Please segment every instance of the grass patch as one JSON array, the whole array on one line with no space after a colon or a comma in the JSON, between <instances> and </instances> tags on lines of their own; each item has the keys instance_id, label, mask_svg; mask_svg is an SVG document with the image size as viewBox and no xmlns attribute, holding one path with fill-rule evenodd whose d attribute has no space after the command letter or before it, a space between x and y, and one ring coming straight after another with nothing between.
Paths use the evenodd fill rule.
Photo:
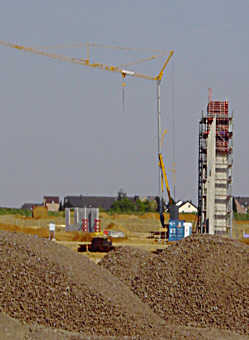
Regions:
<instances>
[{"instance_id":1,"label":"grass patch","mask_svg":"<svg viewBox=\"0 0 249 340\"><path fill-rule=\"evenodd\" d=\"M27 216L25 217L29 216L32 216L32 212L29 210L24 209L8 208L0 208L0 215L14 215Z\"/></svg>"},{"instance_id":2,"label":"grass patch","mask_svg":"<svg viewBox=\"0 0 249 340\"><path fill-rule=\"evenodd\" d=\"M241 214L234 212L234 219L237 221L247 221L249 224L249 213L245 214Z\"/></svg>"}]
</instances>

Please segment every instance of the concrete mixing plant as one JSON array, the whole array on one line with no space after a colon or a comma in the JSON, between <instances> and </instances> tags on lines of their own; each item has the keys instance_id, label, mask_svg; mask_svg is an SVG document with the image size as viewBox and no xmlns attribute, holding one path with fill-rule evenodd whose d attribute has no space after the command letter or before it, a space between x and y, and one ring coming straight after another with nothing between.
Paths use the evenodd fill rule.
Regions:
<instances>
[{"instance_id":1,"label":"concrete mixing plant","mask_svg":"<svg viewBox=\"0 0 249 340\"><path fill-rule=\"evenodd\" d=\"M232 236L232 175L233 153L233 131L232 116L229 112L229 108L228 101L213 101L211 89L209 89L209 101L207 107L207 113L202 112L202 116L199 123L199 170L198 193L198 207L199 211L198 220L198 231L202 233L226 235Z\"/></svg>"}]
</instances>

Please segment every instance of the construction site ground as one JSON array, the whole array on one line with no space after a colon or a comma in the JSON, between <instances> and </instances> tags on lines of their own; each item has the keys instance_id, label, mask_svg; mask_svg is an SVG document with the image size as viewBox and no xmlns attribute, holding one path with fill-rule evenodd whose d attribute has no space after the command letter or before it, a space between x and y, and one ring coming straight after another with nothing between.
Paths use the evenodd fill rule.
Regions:
<instances>
[{"instance_id":1,"label":"construction site ground","mask_svg":"<svg viewBox=\"0 0 249 340\"><path fill-rule=\"evenodd\" d=\"M100 213L101 223L101 228L109 230L122 231L126 237L119 239L112 238L113 246L131 246L141 248L150 251L154 251L168 247L169 243L162 239L158 236L151 238L152 233L158 231L162 231L158 214L156 213L149 213L133 215L134 214L114 214ZM88 235L80 232L65 232L65 219L62 215L58 216L54 216L42 219L35 219L18 215L2 215L0 218L0 230L14 231L21 232L47 238L49 237L48 225L51 220L56 223L56 242L66 246L75 251L78 251L79 246L83 244L90 244L90 239ZM239 221L233 220L233 238L247 242L243 237L244 233L249 234L249 221ZM184 220L193 224L193 231L196 231L197 217L195 214L180 214L179 218ZM102 252L83 252L83 256L84 254L97 263L106 254ZM166 224L169 218L169 215L165 213L165 218Z\"/></svg>"},{"instance_id":2,"label":"construction site ground","mask_svg":"<svg viewBox=\"0 0 249 340\"><path fill-rule=\"evenodd\" d=\"M125 214L113 214L101 213L100 216L102 229L122 231L126 237L117 239L113 238L112 239L113 246L133 246L150 251L154 251L157 249L163 249L169 245L163 240L160 241L158 237L154 238L150 238L152 232L163 230L160 226L159 214L155 213L148 213L139 215ZM38 236L48 238L49 236L48 226L50 221L56 222L56 231L55 235L56 242L66 246L77 252L80 245L90 243L89 234L78 232L65 232L65 219L61 216L52 217L44 219L33 219L29 217L7 215L5 216L0 216L0 230L14 231L37 235ZM106 253L91 252L82 253L97 263ZM181 214L180 218L193 223L193 227L195 228L197 220L197 216L193 214ZM166 223L169 217L166 213Z\"/></svg>"},{"instance_id":3,"label":"construction site ground","mask_svg":"<svg viewBox=\"0 0 249 340\"><path fill-rule=\"evenodd\" d=\"M249 233L249 221L233 221L233 237L241 242L217 238L212 239L189 238L189 242L172 244L150 238L151 232L160 230L160 222L157 214L133 215L109 215L102 212L101 217L102 228L125 232L124 239L112 239L115 250L108 253L78 252L79 245L90 241L80 232L66 232L62 216L52 218L56 225L55 242L49 241L48 224L52 219L36 220L19 216L0 216L0 249L1 253L0 270L0 339L72 339L204 339L249 339L249 309L248 305L249 255L248 241L243 238L243 233ZM185 214L179 217L192 222L195 229L196 215ZM202 253L211 254L210 261L205 262ZM196 291L189 289L193 284L198 287ZM199 258L196 265L192 266L193 260ZM219 284L223 286L221 296L219 290ZM215 255L220 256L220 262L215 259ZM202 296L205 290L206 297Z\"/></svg>"}]
</instances>

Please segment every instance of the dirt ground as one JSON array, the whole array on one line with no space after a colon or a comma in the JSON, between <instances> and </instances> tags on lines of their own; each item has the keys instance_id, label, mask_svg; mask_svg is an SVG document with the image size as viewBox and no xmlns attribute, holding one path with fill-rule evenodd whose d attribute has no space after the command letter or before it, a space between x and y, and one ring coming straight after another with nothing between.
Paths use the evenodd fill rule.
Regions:
<instances>
[{"instance_id":1,"label":"dirt ground","mask_svg":"<svg viewBox=\"0 0 249 340\"><path fill-rule=\"evenodd\" d=\"M150 239L150 232L160 230L160 221L157 213L149 213L142 215L120 215L116 214L110 215L102 212L100 216L102 229L110 229L124 232L126 238L117 240L113 238L113 245L134 246L148 250L153 251L157 249L161 249L166 247L166 243ZM51 219L33 219L29 217L15 216L0 216L0 230L20 232L27 234L36 235L39 237L49 238L48 225ZM65 225L62 225L64 221L61 216L52 218L56 225L56 231L55 236L57 242L70 248L76 252L79 246L79 245L86 241L90 241L87 235L80 232L65 232ZM103 257L103 253L87 253L82 253L82 254L97 262ZM194 226L196 223L196 215L190 214L182 214L180 218L192 222ZM166 213L166 221L169 219L168 215Z\"/></svg>"},{"instance_id":2,"label":"dirt ground","mask_svg":"<svg viewBox=\"0 0 249 340\"><path fill-rule=\"evenodd\" d=\"M110 229L124 232L126 238L122 239L112 239L114 246L133 246L150 251L154 251L157 249L163 249L168 246L164 241L160 241L157 239L150 239L150 232L161 230L159 216L157 213L147 213L143 215L135 215L115 214L111 215L102 212L100 215L102 229ZM35 219L18 216L6 215L8 216L0 216L0 230L21 232L34 235L41 237L48 238L48 225L51 219L51 218L41 219ZM58 217L52 217L53 220L56 224L56 242L66 246L75 251L77 251L82 242L90 240L79 232L65 232L65 219L61 216ZM233 220L233 239L243 239L243 233L249 233L249 221L239 221ZM180 214L179 218L193 223L193 229L195 230L197 220L197 216L193 214ZM100 253L83 252L82 254L87 256L95 262L99 262L101 258L106 254ZM166 214L166 223L169 217L168 214Z\"/></svg>"},{"instance_id":3,"label":"dirt ground","mask_svg":"<svg viewBox=\"0 0 249 340\"><path fill-rule=\"evenodd\" d=\"M84 256L56 243L43 238L25 234L0 231L0 311L2 315L0 321L0 335L2 339L74 339L134 339L236 339L244 339L231 330L203 329L169 324L158 315L154 313L147 303L142 302L130 289L108 270L95 264ZM128 252L130 247L126 247Z\"/></svg>"},{"instance_id":4,"label":"dirt ground","mask_svg":"<svg viewBox=\"0 0 249 340\"><path fill-rule=\"evenodd\" d=\"M11 317L3 312L0 307L0 340L10 339L17 340L40 340L45 338L48 340L58 339L67 340L82 340L89 339L95 340L120 339L132 340L139 339L205 339L209 340L214 339L229 339L233 340L238 339L248 339L248 336L239 335L229 331L206 328L201 329L190 327L166 326L163 337L141 336L132 337L126 336L124 337L115 335L115 336L86 335L72 331L74 328L69 332L64 329L56 329L32 323L26 323ZM135 247L142 250L153 252L166 249L169 245L162 241L149 238L150 232L160 230L160 222L157 214L150 214L143 216L122 215L110 216L106 214L102 214L102 227L108 229L122 231L126 234L124 239L113 239L113 243L114 247L122 246L124 247ZM57 226L56 233L56 242L50 242L53 249L52 244L63 245L77 253L78 258L86 257L93 262L98 263L105 257L106 253L100 253L86 252L78 253L78 246L87 240L78 232L65 232L61 219L57 221L55 217L55 222ZM24 224L15 224L13 218L4 219L1 215L0 230L10 231L16 234L29 234L36 238L46 241L48 234L47 221L29 220L28 225L23 218ZM249 232L249 221L241 223L234 221L234 238L241 238L244 232ZM185 214L184 219L195 223L195 216L186 216ZM48 252L43 260L47 261L49 254ZM67 266L66 257L63 266Z\"/></svg>"},{"instance_id":5,"label":"dirt ground","mask_svg":"<svg viewBox=\"0 0 249 340\"><path fill-rule=\"evenodd\" d=\"M152 254L144 250L128 247L119 247L112 251L98 263L127 285L142 301L150 306L153 311L163 319L181 326L204 327L212 327L232 330L241 334L249 334L249 247L237 241L212 235L194 235L171 245L167 248Z\"/></svg>"},{"instance_id":6,"label":"dirt ground","mask_svg":"<svg viewBox=\"0 0 249 340\"><path fill-rule=\"evenodd\" d=\"M74 340L139 340L139 337L119 336L120 337L108 336L94 336L84 335L74 332L69 332L62 330L47 328L41 326L24 324L10 317L3 313L0 313L0 340ZM181 328L178 330L173 330L171 335L163 337L154 340L177 340L183 339L196 340L247 340L247 337L229 332L213 329L185 329ZM142 340L153 340L145 336Z\"/></svg>"},{"instance_id":7,"label":"dirt ground","mask_svg":"<svg viewBox=\"0 0 249 340\"><path fill-rule=\"evenodd\" d=\"M84 335L74 332L69 332L62 330L47 328L41 326L24 324L10 317L4 313L0 313L0 340L73 340L138 340L139 336L135 338L127 336L123 337L121 336L117 337L109 336L94 336ZM213 329L187 329L174 330L170 336L154 340L166 339L173 340L186 339L193 340L247 340L247 337L225 331ZM142 340L153 340L145 336Z\"/></svg>"}]
</instances>

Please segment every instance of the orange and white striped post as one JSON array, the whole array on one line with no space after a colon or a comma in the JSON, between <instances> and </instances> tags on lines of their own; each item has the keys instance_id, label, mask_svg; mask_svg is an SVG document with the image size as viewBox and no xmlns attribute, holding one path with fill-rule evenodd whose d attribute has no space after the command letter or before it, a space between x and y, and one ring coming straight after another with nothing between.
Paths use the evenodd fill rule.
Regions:
<instances>
[{"instance_id":1,"label":"orange and white striped post","mask_svg":"<svg viewBox=\"0 0 249 340\"><path fill-rule=\"evenodd\" d=\"M82 219L82 231L84 232L88 232L88 221L87 217L86 208L84 208L84 217Z\"/></svg>"}]
</instances>

